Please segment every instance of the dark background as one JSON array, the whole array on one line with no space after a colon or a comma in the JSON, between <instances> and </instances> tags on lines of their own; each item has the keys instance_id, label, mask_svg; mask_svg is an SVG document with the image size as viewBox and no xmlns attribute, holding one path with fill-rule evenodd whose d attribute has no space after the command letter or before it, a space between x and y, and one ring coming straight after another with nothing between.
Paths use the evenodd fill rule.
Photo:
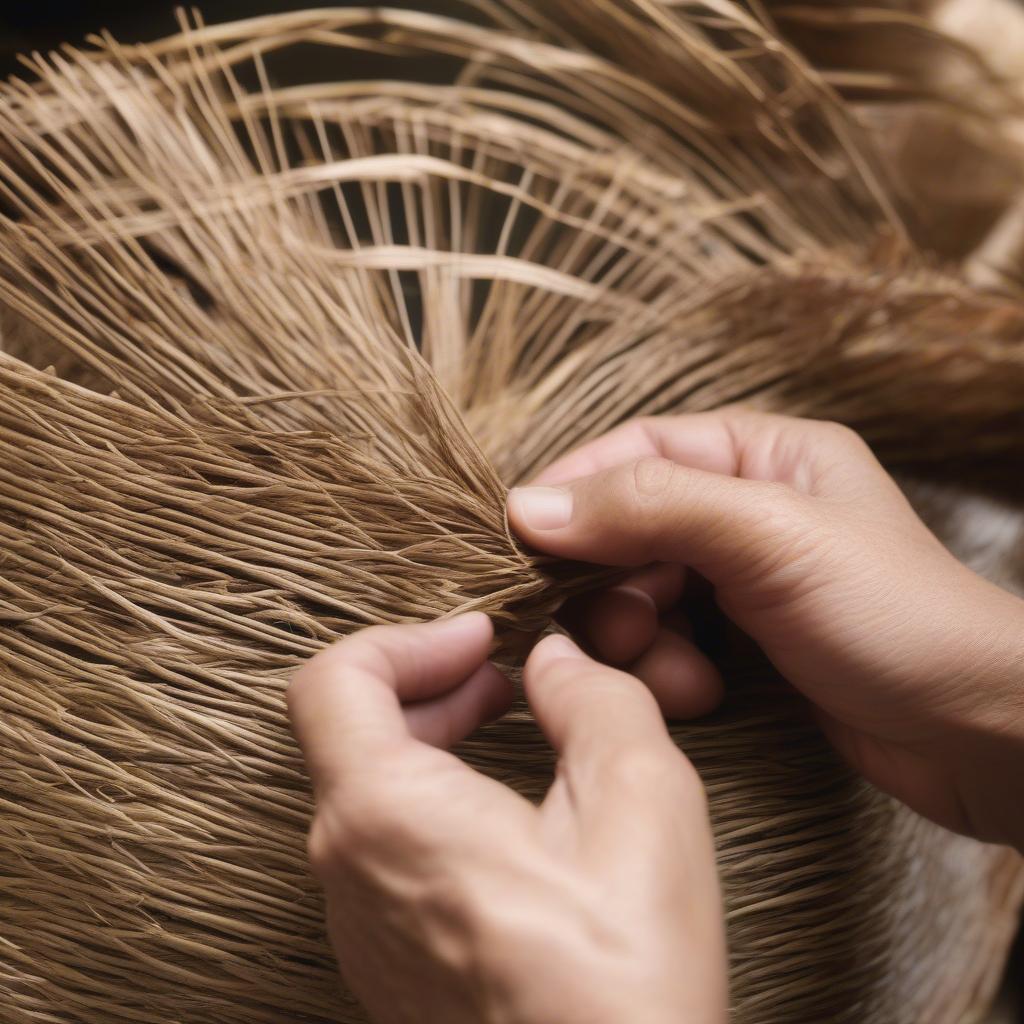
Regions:
<instances>
[{"instance_id":1,"label":"dark background","mask_svg":"<svg viewBox=\"0 0 1024 1024\"><path fill-rule=\"evenodd\" d=\"M160 3L129 3L122 0L100 0L83 3L36 0L29 2L14 1L0 4L0 57L5 73L13 66L13 56L21 50L51 49L66 41L80 42L84 34L107 26L126 42L158 37L174 30L173 0L165 5ZM204 9L221 20L219 9L231 7L240 12L246 4L218 2L204 4Z\"/></svg>"},{"instance_id":2,"label":"dark background","mask_svg":"<svg viewBox=\"0 0 1024 1024\"><path fill-rule=\"evenodd\" d=\"M176 0L133 0L93 0L89 2L62 2L58 0L6 0L0 0L0 73L6 75L17 68L15 58L18 52L53 49L65 42L79 42L90 33L107 27L120 41L128 43L154 39L173 33L177 27L175 15ZM330 2L274 0L204 0L198 6L207 22L216 22L291 9L356 5L345 0ZM180 6L191 7L190 3L182 2Z\"/></svg>"}]
</instances>

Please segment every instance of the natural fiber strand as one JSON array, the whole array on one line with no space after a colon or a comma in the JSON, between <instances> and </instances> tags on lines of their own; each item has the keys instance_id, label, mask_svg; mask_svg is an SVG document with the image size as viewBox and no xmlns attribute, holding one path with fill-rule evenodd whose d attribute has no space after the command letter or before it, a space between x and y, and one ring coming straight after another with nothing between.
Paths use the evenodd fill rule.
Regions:
<instances>
[{"instance_id":1,"label":"natural fiber strand","mask_svg":"<svg viewBox=\"0 0 1024 1024\"><path fill-rule=\"evenodd\" d=\"M0 997L12 1022L361 1021L360 1010L339 990L303 852L310 799L281 703L288 676L302 659L353 628L482 608L497 620L501 659L513 663L565 599L608 578L594 569L537 559L515 546L503 518L504 489L568 448L633 416L714 408L732 402L842 420L862 430L891 468L925 475L923 506L950 501L964 459L1018 467L1024 445L1024 305L1013 290L981 291L957 264L939 265L903 217L897 168L809 58L781 42L759 9L734 3L510 2L468 9L465 21L410 10L326 9L205 27L144 47L110 41L30 61L35 79L0 91L0 915ZM1023 890L1018 859L933 829L849 776L754 653L737 644L725 656L731 700L712 721L672 729L701 770L709 791L728 909L735 1021L962 1022L988 1000ZM550 780L550 753L523 708L466 745L470 761L536 797ZM330 54L331 79L274 86L293 51L303 64L316 47ZM336 70L368 51L379 70L367 81Z\"/></svg>"}]
</instances>

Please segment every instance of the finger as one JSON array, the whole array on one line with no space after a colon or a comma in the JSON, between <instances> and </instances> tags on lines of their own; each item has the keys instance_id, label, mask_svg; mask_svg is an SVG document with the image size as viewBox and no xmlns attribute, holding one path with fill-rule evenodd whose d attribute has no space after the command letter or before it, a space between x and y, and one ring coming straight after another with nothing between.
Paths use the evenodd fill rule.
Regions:
<instances>
[{"instance_id":1,"label":"finger","mask_svg":"<svg viewBox=\"0 0 1024 1024\"><path fill-rule=\"evenodd\" d=\"M671 740L654 698L635 677L592 661L565 637L548 637L535 648L524 669L524 684L535 716L559 756L559 775L541 809L542 817L565 835L565 816L571 815L570 835L575 835L581 854L600 868L627 875L641 864L647 869L682 816L706 824L703 789L692 767Z\"/></svg>"},{"instance_id":2,"label":"finger","mask_svg":"<svg viewBox=\"0 0 1024 1024\"><path fill-rule=\"evenodd\" d=\"M561 487L522 488L511 491L508 503L509 524L526 543L549 554L608 565L637 566L659 561L682 563L693 567L719 586L731 577L771 563L815 525L816 514L810 500L789 488L685 468L665 459L649 458L600 472Z\"/></svg>"},{"instance_id":3,"label":"finger","mask_svg":"<svg viewBox=\"0 0 1024 1024\"><path fill-rule=\"evenodd\" d=\"M407 728L414 737L430 745L446 749L460 742L482 725L503 716L510 709L514 695L514 689L509 679L492 664L487 661L463 683L446 695L404 707Z\"/></svg>"},{"instance_id":4,"label":"finger","mask_svg":"<svg viewBox=\"0 0 1024 1024\"><path fill-rule=\"evenodd\" d=\"M686 571L683 566L665 563L646 567L616 586L578 599L570 604L559 618L572 633L582 636L598 658L612 665L624 665L640 657L654 641L659 628L659 613L674 607L682 597L686 582Z\"/></svg>"},{"instance_id":5,"label":"finger","mask_svg":"<svg viewBox=\"0 0 1024 1024\"><path fill-rule=\"evenodd\" d=\"M781 429L782 425L798 421L735 407L712 412L670 417L648 417L631 421L565 455L542 472L532 483L547 486L562 484L623 464L650 457L666 458L692 468L733 476L741 475L744 450L752 437L764 437L769 428Z\"/></svg>"},{"instance_id":6,"label":"finger","mask_svg":"<svg viewBox=\"0 0 1024 1024\"><path fill-rule=\"evenodd\" d=\"M717 708L724 696L724 686L720 673L710 660L687 638L674 630L662 628L653 644L630 666L629 671L642 681L652 692L663 714L670 719L687 720L708 714Z\"/></svg>"},{"instance_id":7,"label":"finger","mask_svg":"<svg viewBox=\"0 0 1024 1024\"><path fill-rule=\"evenodd\" d=\"M548 486L561 484L594 474L610 467L645 457L664 456L661 435L657 425L658 421L651 419L638 419L626 423L570 452L550 465L531 481L532 486Z\"/></svg>"},{"instance_id":8,"label":"finger","mask_svg":"<svg viewBox=\"0 0 1024 1024\"><path fill-rule=\"evenodd\" d=\"M573 636L578 637L599 660L612 665L624 665L635 660L653 643L659 627L658 612L653 600L646 594L627 585L619 585L597 593L579 598L559 614L559 620Z\"/></svg>"},{"instance_id":9,"label":"finger","mask_svg":"<svg viewBox=\"0 0 1024 1024\"><path fill-rule=\"evenodd\" d=\"M360 669L380 679L394 692L401 703L427 700L443 694L462 682L486 660L493 634L493 627L486 614L476 612L428 623L376 627L363 630L316 656L311 666L322 660L324 669L336 664L351 670Z\"/></svg>"},{"instance_id":10,"label":"finger","mask_svg":"<svg viewBox=\"0 0 1024 1024\"><path fill-rule=\"evenodd\" d=\"M695 635L694 626L688 614L688 610L678 606L664 614L660 620L663 627L675 633L692 641Z\"/></svg>"},{"instance_id":11,"label":"finger","mask_svg":"<svg viewBox=\"0 0 1024 1024\"><path fill-rule=\"evenodd\" d=\"M686 567L677 563L659 563L640 569L620 585L642 592L650 597L659 613L669 611L679 603L687 586L687 572Z\"/></svg>"},{"instance_id":12,"label":"finger","mask_svg":"<svg viewBox=\"0 0 1024 1024\"><path fill-rule=\"evenodd\" d=\"M478 612L447 620L421 625L377 627L362 631L321 652L298 671L288 690L288 708L293 729L303 750L315 787L335 783L348 770L356 768L387 745L412 740L402 713L402 702L428 700L448 692L463 681L485 661L493 633L489 619Z\"/></svg>"},{"instance_id":13,"label":"finger","mask_svg":"<svg viewBox=\"0 0 1024 1024\"><path fill-rule=\"evenodd\" d=\"M581 826L595 843L606 846L614 837L604 835L609 828L620 837L656 823L666 804L679 796L678 786L692 784L692 769L672 742L654 698L636 678L591 660L565 636L546 637L532 652L523 671L527 698L540 726L558 754L561 785L568 788L571 805ZM624 820L630 821L630 829L622 830Z\"/></svg>"},{"instance_id":14,"label":"finger","mask_svg":"<svg viewBox=\"0 0 1024 1024\"><path fill-rule=\"evenodd\" d=\"M579 753L603 751L637 742L668 740L665 723L652 697L638 681L626 673L604 665L590 658L566 636L548 636L536 646L524 666L523 682L529 704L547 738L559 756L572 757Z\"/></svg>"},{"instance_id":15,"label":"finger","mask_svg":"<svg viewBox=\"0 0 1024 1024\"><path fill-rule=\"evenodd\" d=\"M532 484L546 486L559 485L643 458L664 458L684 466L716 474L784 483L806 492L814 491L819 478L840 463L844 474L855 484L893 489L892 482L864 443L851 430L834 423L799 419L733 406L711 412L670 417L641 418L626 424L562 457L541 473Z\"/></svg>"}]
</instances>

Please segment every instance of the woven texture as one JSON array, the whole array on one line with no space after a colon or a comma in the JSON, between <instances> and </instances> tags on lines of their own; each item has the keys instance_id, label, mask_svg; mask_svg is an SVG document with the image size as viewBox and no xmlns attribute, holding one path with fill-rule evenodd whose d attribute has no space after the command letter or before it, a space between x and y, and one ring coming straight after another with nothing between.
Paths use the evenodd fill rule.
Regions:
<instances>
[{"instance_id":1,"label":"woven texture","mask_svg":"<svg viewBox=\"0 0 1024 1024\"><path fill-rule=\"evenodd\" d=\"M714 408L732 402L844 421L864 433L954 548L970 539L973 475L1009 477L1024 455L1024 307L1005 246L996 289L978 277L975 244L940 263L911 201L913 168L898 159L876 94L847 98L808 37L799 51L784 40L837 6L590 0L508 0L462 7L459 20L414 10L318 10L203 28L141 48L110 41L33 61L30 80L0 89L0 1004L5 1024L356 1022L365 1018L337 982L304 852L310 794L282 709L287 678L301 660L356 627L480 608L496 619L500 660L513 665L564 600L607 578L592 568L535 558L515 545L503 517L505 489L569 448L633 416ZM737 643L723 658L730 698L713 720L672 728L707 782L727 903L736 1024L951 1024L975 1019L990 997L1023 891L1019 858L934 829L849 775L756 653ZM551 754L523 707L465 745L470 762L533 796L551 779ZM1014 541L979 565L1009 587L1024 585ZM1011 189L975 234L983 240L1015 202ZM1012 107L1012 86L987 76L993 95Z\"/></svg>"}]
</instances>

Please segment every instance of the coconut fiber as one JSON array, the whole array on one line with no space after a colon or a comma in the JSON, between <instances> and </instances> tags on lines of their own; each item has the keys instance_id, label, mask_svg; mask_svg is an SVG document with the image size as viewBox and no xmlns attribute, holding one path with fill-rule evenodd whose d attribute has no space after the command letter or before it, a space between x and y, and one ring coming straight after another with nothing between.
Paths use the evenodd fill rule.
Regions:
<instances>
[{"instance_id":1,"label":"coconut fiber","mask_svg":"<svg viewBox=\"0 0 1024 1024\"><path fill-rule=\"evenodd\" d=\"M1024 583L1019 495L992 496L992 486L1019 483L1024 452L1024 311L1017 243L1022 174L1019 67L979 57L980 40L934 5L641 0L455 0L421 9L329 8L208 27L192 14L175 37L141 47L104 38L28 62L23 78L0 87L0 1019L6 1024L348 1024L366 1019L338 982L304 852L311 797L282 707L288 677L303 659L357 627L484 609L498 624L498 659L513 667L565 599L607 579L602 570L537 558L517 547L504 522L504 490L571 447L633 417L734 404L843 421L862 432L950 546L1011 588ZM672 728L707 783L726 898L736 1024L957 1024L978 1019L994 990L1023 889L1019 859L932 827L849 775L757 654L736 643L720 651L730 698L711 720ZM522 706L463 748L470 762L533 797L551 781L551 754ZM1017 32L1015 8L992 7Z\"/></svg>"}]
</instances>

